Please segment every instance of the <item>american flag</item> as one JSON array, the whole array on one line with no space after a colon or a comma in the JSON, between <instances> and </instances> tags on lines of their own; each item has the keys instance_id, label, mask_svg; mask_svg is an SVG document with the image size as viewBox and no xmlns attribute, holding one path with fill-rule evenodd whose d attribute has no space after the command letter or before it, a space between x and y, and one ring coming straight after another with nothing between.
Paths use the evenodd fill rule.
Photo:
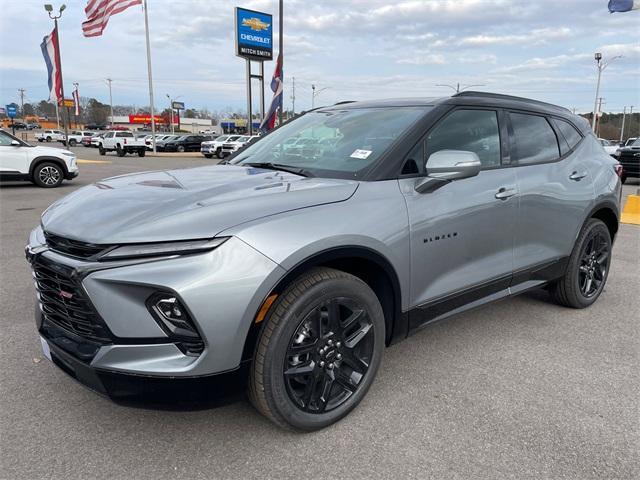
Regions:
<instances>
[{"instance_id":1,"label":"american flag","mask_svg":"<svg viewBox=\"0 0 640 480\"><path fill-rule=\"evenodd\" d=\"M88 20L82 23L83 33L85 37L101 36L107 25L108 21L111 16L121 12L134 5L140 5L143 0L89 0L85 8L85 12Z\"/></svg>"}]
</instances>

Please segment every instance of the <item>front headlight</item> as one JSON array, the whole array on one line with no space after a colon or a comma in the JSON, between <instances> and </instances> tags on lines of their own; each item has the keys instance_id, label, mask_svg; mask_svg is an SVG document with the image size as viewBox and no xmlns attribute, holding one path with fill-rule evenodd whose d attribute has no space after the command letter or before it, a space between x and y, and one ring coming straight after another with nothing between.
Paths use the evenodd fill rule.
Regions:
<instances>
[{"instance_id":1,"label":"front headlight","mask_svg":"<svg viewBox=\"0 0 640 480\"><path fill-rule=\"evenodd\" d=\"M100 260L118 260L128 258L149 257L198 253L215 249L226 241L230 237L220 237L220 238L186 241L165 242L159 243L137 244L125 245L117 247L100 256Z\"/></svg>"}]
</instances>

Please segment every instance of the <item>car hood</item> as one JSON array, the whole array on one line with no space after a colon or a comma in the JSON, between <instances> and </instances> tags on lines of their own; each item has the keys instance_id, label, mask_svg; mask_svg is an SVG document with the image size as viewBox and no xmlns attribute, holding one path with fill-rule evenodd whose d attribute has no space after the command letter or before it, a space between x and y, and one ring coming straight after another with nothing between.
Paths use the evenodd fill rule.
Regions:
<instances>
[{"instance_id":1,"label":"car hood","mask_svg":"<svg viewBox=\"0 0 640 480\"><path fill-rule=\"evenodd\" d=\"M166 171L153 171L110 178L79 189L50 206L42 215L42 225L45 231L68 238L99 244L130 243L210 238L229 228L245 222L292 210L347 200L356 190L358 182L338 179L307 178L286 172L226 165Z\"/></svg>"},{"instance_id":2,"label":"car hood","mask_svg":"<svg viewBox=\"0 0 640 480\"><path fill-rule=\"evenodd\" d=\"M76 154L70 151L57 148L42 146L33 146L33 157L44 156L50 156L60 158L61 154L64 153L74 156Z\"/></svg>"}]
</instances>

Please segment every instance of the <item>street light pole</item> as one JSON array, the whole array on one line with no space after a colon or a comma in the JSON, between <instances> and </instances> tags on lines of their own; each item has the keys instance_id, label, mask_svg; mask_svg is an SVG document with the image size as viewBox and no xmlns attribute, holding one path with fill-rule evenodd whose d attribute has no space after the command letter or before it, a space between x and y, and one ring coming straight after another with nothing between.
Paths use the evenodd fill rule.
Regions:
<instances>
[{"instance_id":1,"label":"street light pole","mask_svg":"<svg viewBox=\"0 0 640 480\"><path fill-rule=\"evenodd\" d=\"M75 105L76 97L78 102L79 102L79 98L77 98L77 93L79 85L79 83L75 82L73 84L75 89L74 98L74 114L75 128L78 129L78 127L77 110Z\"/></svg>"},{"instance_id":2,"label":"street light pole","mask_svg":"<svg viewBox=\"0 0 640 480\"><path fill-rule=\"evenodd\" d=\"M54 29L58 43L58 47L55 51L56 61L59 71L61 87L61 95L63 103L63 110L64 108L64 101L65 97L64 92L64 86L61 61L60 46L60 39L58 25L58 19L61 18L62 12L66 9L66 5L62 4L60 7L57 15L52 15L53 9L52 4L45 4L44 6L50 18L54 20ZM67 119L65 120L63 116L65 146L68 146L68 125L69 115L67 110Z\"/></svg>"},{"instance_id":3,"label":"street light pole","mask_svg":"<svg viewBox=\"0 0 640 480\"><path fill-rule=\"evenodd\" d=\"M595 97L593 114L592 123L592 130L595 134L597 120L599 92L602 72L605 70L608 65L616 59L622 57L621 55L615 56L606 62L602 62L602 55L600 52L596 52L594 56L597 66L598 71L597 80L596 93Z\"/></svg>"},{"instance_id":4,"label":"street light pole","mask_svg":"<svg viewBox=\"0 0 640 480\"><path fill-rule=\"evenodd\" d=\"M478 84L466 85L461 88L459 83L458 83L454 86L455 85L445 84L437 84L434 86L441 87L445 87L453 89L456 93L460 93L460 92L473 87L483 87L487 85L482 84Z\"/></svg>"},{"instance_id":5,"label":"street light pole","mask_svg":"<svg viewBox=\"0 0 640 480\"><path fill-rule=\"evenodd\" d=\"M172 100L169 94L166 94L166 96L169 100L170 112L170 119L171 133L174 134L174 126L173 107L173 98Z\"/></svg>"},{"instance_id":6,"label":"street light pole","mask_svg":"<svg viewBox=\"0 0 640 480\"><path fill-rule=\"evenodd\" d=\"M113 106L112 97L112 78L108 78L105 80L108 85L109 89L110 110L111 125L113 128L114 122Z\"/></svg>"},{"instance_id":7,"label":"street light pole","mask_svg":"<svg viewBox=\"0 0 640 480\"><path fill-rule=\"evenodd\" d=\"M314 108L315 104L315 98L322 92L330 88L332 87L325 87L321 89L319 89L316 93L316 85L314 84L312 84L312 109Z\"/></svg>"}]
</instances>

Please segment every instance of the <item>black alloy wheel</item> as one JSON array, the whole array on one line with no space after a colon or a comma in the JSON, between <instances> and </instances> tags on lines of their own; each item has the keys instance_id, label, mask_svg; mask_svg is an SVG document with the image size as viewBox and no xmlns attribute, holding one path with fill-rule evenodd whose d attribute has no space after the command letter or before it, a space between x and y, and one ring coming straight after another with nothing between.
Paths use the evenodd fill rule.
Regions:
<instances>
[{"instance_id":1,"label":"black alloy wheel","mask_svg":"<svg viewBox=\"0 0 640 480\"><path fill-rule=\"evenodd\" d=\"M370 287L359 278L345 272L325 267L315 267L295 279L282 291L269 309L261 329L252 364L249 385L249 396L253 404L262 414L281 427L298 431L312 431L327 427L344 417L359 404L373 382L381 361L385 340L385 319L379 300Z\"/></svg>"},{"instance_id":2,"label":"black alloy wheel","mask_svg":"<svg viewBox=\"0 0 640 480\"><path fill-rule=\"evenodd\" d=\"M600 220L596 218L591 218L585 224L579 234L568 262L565 274L551 285L551 292L558 303L573 308L584 308L594 303L600 295L604 289L610 268L612 243L611 235L606 225Z\"/></svg>"},{"instance_id":3,"label":"black alloy wheel","mask_svg":"<svg viewBox=\"0 0 640 480\"><path fill-rule=\"evenodd\" d=\"M582 251L582 255L580 261L578 279L580 291L585 298L590 298L599 293L607 276L609 262L610 248L610 241L600 230L591 236L586 243Z\"/></svg>"},{"instance_id":4,"label":"black alloy wheel","mask_svg":"<svg viewBox=\"0 0 640 480\"><path fill-rule=\"evenodd\" d=\"M373 325L364 306L349 298L338 296L312 309L302 321L290 341L283 369L283 373L289 396L298 407L306 412L319 413L332 410L341 405L356 391L367 371L372 358L374 346L374 334Z\"/></svg>"}]
</instances>

